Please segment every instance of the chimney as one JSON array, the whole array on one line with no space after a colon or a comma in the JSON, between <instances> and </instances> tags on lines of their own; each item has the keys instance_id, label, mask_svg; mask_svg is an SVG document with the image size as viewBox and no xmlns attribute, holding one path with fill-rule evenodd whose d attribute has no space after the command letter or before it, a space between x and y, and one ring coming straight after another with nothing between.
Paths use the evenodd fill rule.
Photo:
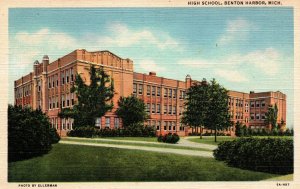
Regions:
<instances>
[{"instance_id":1,"label":"chimney","mask_svg":"<svg viewBox=\"0 0 300 189\"><path fill-rule=\"evenodd\" d=\"M156 72L151 71L150 73L149 71L149 75L152 76L156 76Z\"/></svg>"},{"instance_id":2,"label":"chimney","mask_svg":"<svg viewBox=\"0 0 300 189\"><path fill-rule=\"evenodd\" d=\"M43 72L47 72L47 67L49 64L49 58L46 54L45 56L44 54L42 62L43 64Z\"/></svg>"},{"instance_id":3,"label":"chimney","mask_svg":"<svg viewBox=\"0 0 300 189\"><path fill-rule=\"evenodd\" d=\"M255 92L254 91L250 91L250 94L254 94Z\"/></svg>"}]
</instances>

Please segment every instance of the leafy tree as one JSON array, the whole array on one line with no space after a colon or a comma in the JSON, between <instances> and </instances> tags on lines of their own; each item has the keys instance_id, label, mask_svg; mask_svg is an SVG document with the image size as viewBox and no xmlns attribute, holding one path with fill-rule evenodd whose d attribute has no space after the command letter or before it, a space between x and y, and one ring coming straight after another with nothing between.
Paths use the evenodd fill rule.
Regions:
<instances>
[{"instance_id":1,"label":"leafy tree","mask_svg":"<svg viewBox=\"0 0 300 189\"><path fill-rule=\"evenodd\" d=\"M185 103L186 109L183 113L182 122L183 123L189 125L193 127L200 127L200 138L202 138L202 126L207 125L207 119L209 99L209 89L210 85L207 83L205 79L203 79L201 83L202 84L195 84L189 88L186 94L187 95L187 99Z\"/></svg>"},{"instance_id":2,"label":"leafy tree","mask_svg":"<svg viewBox=\"0 0 300 189\"><path fill-rule=\"evenodd\" d=\"M74 119L74 127L89 126L94 126L96 117L101 117L105 115L105 113L113 108L113 102L110 102L114 95L114 89L113 80L111 80L108 74L106 74L102 67L96 68L92 65L89 72L90 76L90 83L89 85L85 83L79 74L77 74L74 86L71 88L71 92L75 92L78 98L78 103L74 105L72 109L68 108L62 109L59 115L60 117L65 118L70 117Z\"/></svg>"},{"instance_id":3,"label":"leafy tree","mask_svg":"<svg viewBox=\"0 0 300 189\"><path fill-rule=\"evenodd\" d=\"M125 128L136 124L143 123L147 118L148 117L146 112L145 110L145 106L144 102L136 97L132 96L128 96L130 97L120 97L119 101L118 102L118 108L116 111L116 115L122 119L122 123Z\"/></svg>"},{"instance_id":4,"label":"leafy tree","mask_svg":"<svg viewBox=\"0 0 300 189\"><path fill-rule=\"evenodd\" d=\"M272 130L275 129L277 129L277 117L278 111L277 104L273 105L275 106L270 106L268 107L268 111L265 116L265 124L267 125L271 124Z\"/></svg>"},{"instance_id":5,"label":"leafy tree","mask_svg":"<svg viewBox=\"0 0 300 189\"><path fill-rule=\"evenodd\" d=\"M228 112L228 91L223 87L217 83L215 79L214 79L209 83L204 80L199 84L194 85L188 90L187 94L186 109L183 114L182 122L188 125L193 126L204 126L205 128L214 130L215 134L215 143L217 140L217 130L221 130L229 127L233 124L230 120L230 116Z\"/></svg>"},{"instance_id":6,"label":"leafy tree","mask_svg":"<svg viewBox=\"0 0 300 189\"><path fill-rule=\"evenodd\" d=\"M215 79L213 79L210 84L209 93L209 105L207 117L207 127L211 129L214 129L215 133L215 142L217 142L217 130L219 129L221 130L228 127L232 126L232 122L230 120L230 115L228 109L228 92L224 87L217 83Z\"/></svg>"},{"instance_id":7,"label":"leafy tree","mask_svg":"<svg viewBox=\"0 0 300 189\"><path fill-rule=\"evenodd\" d=\"M14 161L26 159L44 154L51 150L51 144L57 143L60 139L55 130L50 129L50 123L48 118L40 109L34 110L28 107L15 106L9 105L8 108L8 161Z\"/></svg>"}]
</instances>

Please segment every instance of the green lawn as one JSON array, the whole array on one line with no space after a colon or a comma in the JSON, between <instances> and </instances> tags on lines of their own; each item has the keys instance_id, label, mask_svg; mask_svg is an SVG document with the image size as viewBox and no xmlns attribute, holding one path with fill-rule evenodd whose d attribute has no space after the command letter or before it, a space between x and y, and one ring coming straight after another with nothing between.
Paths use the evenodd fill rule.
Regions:
<instances>
[{"instance_id":1,"label":"green lawn","mask_svg":"<svg viewBox=\"0 0 300 189\"><path fill-rule=\"evenodd\" d=\"M200 137L200 136L196 138L188 138L189 141L200 143L208 144L217 145L221 142L226 141L231 141L235 139L237 139L240 137L221 136L217 136L217 142L213 141L215 140L215 137L213 136L203 136L201 140ZM279 137L284 138L293 139L293 136L254 136L252 137L259 138L266 138L270 137L271 138L275 138Z\"/></svg>"},{"instance_id":2,"label":"green lawn","mask_svg":"<svg viewBox=\"0 0 300 189\"><path fill-rule=\"evenodd\" d=\"M202 139L200 139L200 136L196 138L188 138L189 141L200 143L208 144L217 145L221 142L226 141L231 141L237 138L234 137L226 136L217 136L217 142L215 142L215 137L213 136L202 136Z\"/></svg>"},{"instance_id":3,"label":"green lawn","mask_svg":"<svg viewBox=\"0 0 300 189\"><path fill-rule=\"evenodd\" d=\"M69 138L65 138L61 140L66 141L83 142L93 143L108 144L129 145L132 146L137 146L154 147L164 148L179 149L189 150L206 151L213 151L208 149L202 148L197 148L191 147L179 146L175 144L169 144L161 143L157 142L157 144L151 144L153 143L148 144L144 143L121 142L117 141L104 141L92 139L87 138L75 139L71 137L67 137Z\"/></svg>"},{"instance_id":4,"label":"green lawn","mask_svg":"<svg viewBox=\"0 0 300 189\"><path fill-rule=\"evenodd\" d=\"M107 139L118 140L127 140L138 141L153 142L157 142L157 137L103 137L103 139Z\"/></svg>"},{"instance_id":5,"label":"green lawn","mask_svg":"<svg viewBox=\"0 0 300 189\"><path fill-rule=\"evenodd\" d=\"M49 154L28 160L10 163L8 166L8 178L9 182L71 182L94 181L244 181L252 181L268 179L279 175L250 171L226 166L223 162L216 161L212 158L205 158L144 151L88 146L61 144L55 144Z\"/></svg>"}]
</instances>

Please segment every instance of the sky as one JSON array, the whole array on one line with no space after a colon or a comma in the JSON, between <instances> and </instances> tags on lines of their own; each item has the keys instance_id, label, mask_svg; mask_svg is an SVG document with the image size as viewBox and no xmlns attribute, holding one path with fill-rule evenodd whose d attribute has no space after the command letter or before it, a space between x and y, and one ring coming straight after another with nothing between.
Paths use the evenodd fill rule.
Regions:
<instances>
[{"instance_id":1,"label":"sky","mask_svg":"<svg viewBox=\"0 0 300 189\"><path fill-rule=\"evenodd\" d=\"M87 51L108 50L123 58L130 58L134 63L135 72L147 73L155 70L158 76L180 80L184 80L187 74L191 75L192 79L198 80L214 78L227 89L245 92L281 91L287 95L287 127L293 127L294 103L294 42L293 9L287 7L271 8L95 8L85 9L71 8L41 9L17 8L9 9L9 103L13 103L13 81L27 74L33 70L33 62L37 60L41 61L43 56L47 54L51 62L76 49L86 49Z\"/></svg>"}]
</instances>

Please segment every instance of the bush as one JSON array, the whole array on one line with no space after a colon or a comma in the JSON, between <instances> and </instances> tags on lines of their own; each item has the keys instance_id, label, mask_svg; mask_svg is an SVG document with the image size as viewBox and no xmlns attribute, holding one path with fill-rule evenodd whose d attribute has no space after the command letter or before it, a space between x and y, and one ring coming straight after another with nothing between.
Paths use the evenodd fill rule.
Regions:
<instances>
[{"instance_id":1,"label":"bush","mask_svg":"<svg viewBox=\"0 0 300 189\"><path fill-rule=\"evenodd\" d=\"M60 136L58 134L56 129L54 128L50 128L50 132L51 140L52 142L50 143L54 144L59 142L60 138Z\"/></svg>"},{"instance_id":2,"label":"bush","mask_svg":"<svg viewBox=\"0 0 300 189\"><path fill-rule=\"evenodd\" d=\"M219 144L217 149L213 151L215 159L226 162L230 166L257 171L267 172L271 173L280 174L286 174L293 173L293 140L289 139L277 138L241 138L236 140L223 142Z\"/></svg>"},{"instance_id":3,"label":"bush","mask_svg":"<svg viewBox=\"0 0 300 189\"><path fill-rule=\"evenodd\" d=\"M141 124L136 124L130 126L126 128L110 129L111 128L98 129L94 127L88 126L82 127L78 127L68 132L67 135L73 137L84 137L88 138L97 137L151 137L156 136L156 132L154 128L155 127L145 127Z\"/></svg>"},{"instance_id":4,"label":"bush","mask_svg":"<svg viewBox=\"0 0 300 189\"><path fill-rule=\"evenodd\" d=\"M163 136L162 135L158 136L157 141L158 139L158 142L173 143L173 144L177 143L180 139L179 135L175 133L171 134L173 133L169 133Z\"/></svg>"},{"instance_id":5,"label":"bush","mask_svg":"<svg viewBox=\"0 0 300 189\"><path fill-rule=\"evenodd\" d=\"M8 162L15 161L26 159L37 156L47 153L51 150L51 143L58 143L59 139L54 131L50 129L50 124L47 116L40 110L33 110L27 107L23 108L20 106L15 106L9 105L8 108Z\"/></svg>"}]
</instances>

